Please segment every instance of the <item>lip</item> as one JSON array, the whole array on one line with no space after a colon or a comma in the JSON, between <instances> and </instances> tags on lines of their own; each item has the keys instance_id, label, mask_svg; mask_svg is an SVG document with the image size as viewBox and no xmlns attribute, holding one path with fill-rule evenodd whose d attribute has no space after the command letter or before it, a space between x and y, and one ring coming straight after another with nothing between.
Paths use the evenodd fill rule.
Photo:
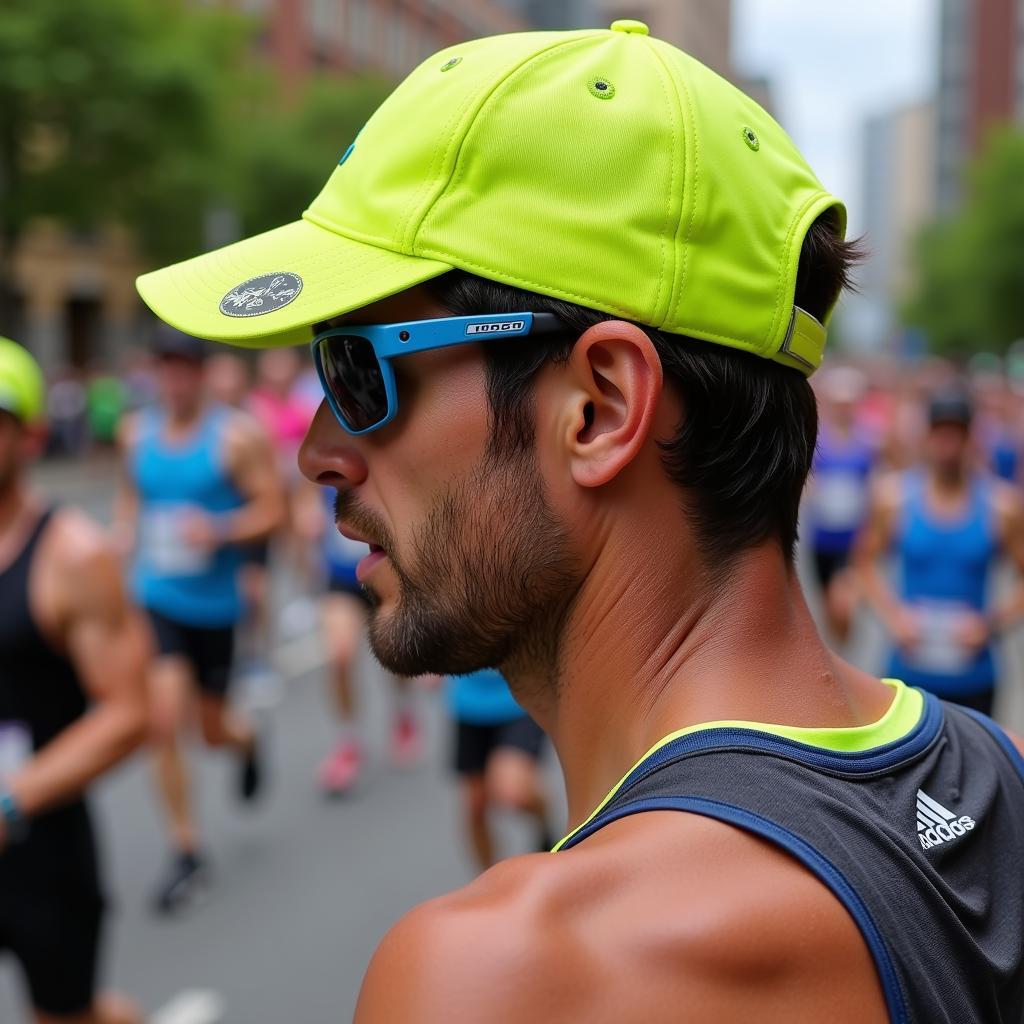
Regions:
<instances>
[{"instance_id":1,"label":"lip","mask_svg":"<svg viewBox=\"0 0 1024 1024\"><path fill-rule=\"evenodd\" d=\"M370 553L360 560L356 567L356 578L360 583L364 583L367 578L380 563L386 560L388 556L382 548L376 547Z\"/></svg>"},{"instance_id":2,"label":"lip","mask_svg":"<svg viewBox=\"0 0 1024 1024\"><path fill-rule=\"evenodd\" d=\"M369 546L378 548L381 547L368 538L351 529L350 527L340 524L336 524L336 528L341 535L350 540L355 542L367 544Z\"/></svg>"}]
</instances>

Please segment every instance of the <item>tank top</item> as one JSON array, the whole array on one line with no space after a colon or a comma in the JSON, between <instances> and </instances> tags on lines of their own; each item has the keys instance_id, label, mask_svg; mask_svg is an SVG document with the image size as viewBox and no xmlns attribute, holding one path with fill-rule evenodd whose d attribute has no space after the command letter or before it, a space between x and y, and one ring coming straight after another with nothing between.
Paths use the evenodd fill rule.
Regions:
<instances>
[{"instance_id":1,"label":"tank top","mask_svg":"<svg viewBox=\"0 0 1024 1024\"><path fill-rule=\"evenodd\" d=\"M526 713L516 701L503 675L495 669L484 669L468 674L446 677L446 692L451 715L457 721L469 724L489 726L506 724L524 717Z\"/></svg>"},{"instance_id":2,"label":"tank top","mask_svg":"<svg viewBox=\"0 0 1024 1024\"><path fill-rule=\"evenodd\" d=\"M197 509L214 516L234 510L244 503L224 464L224 433L231 411L221 406L210 406L189 438L179 444L169 445L165 439L165 416L154 408L141 412L139 433L129 466L139 498L138 543L133 574L133 589L139 604L185 625L218 628L235 624L244 612L239 585L240 549L234 545L223 545L209 554L188 546L181 537L182 525L190 509Z\"/></svg>"},{"instance_id":3,"label":"tank top","mask_svg":"<svg viewBox=\"0 0 1024 1024\"><path fill-rule=\"evenodd\" d=\"M344 584L355 589L360 586L356 573L357 564L370 552L369 544L344 537L336 528L334 506L336 491L332 488L326 487L321 490L326 517L326 523L322 540L322 554L326 573L329 581Z\"/></svg>"},{"instance_id":4,"label":"tank top","mask_svg":"<svg viewBox=\"0 0 1024 1024\"><path fill-rule=\"evenodd\" d=\"M53 514L53 509L45 511L33 528L26 544L10 565L0 572L0 697L0 779L14 774L20 765L81 717L87 711L87 700L79 680L69 660L53 649L38 627L30 607L29 584L33 558ZM80 798L32 818L28 839L9 848L0 858L0 867L39 855L39 843L50 839L63 842L71 830L87 825L84 801Z\"/></svg>"},{"instance_id":5,"label":"tank top","mask_svg":"<svg viewBox=\"0 0 1024 1024\"><path fill-rule=\"evenodd\" d=\"M894 651L887 673L950 700L991 690L997 677L991 645L973 653L962 649L954 639L957 617L966 610L982 613L987 607L990 570L998 554L998 542L993 518L990 482L979 477L972 481L966 511L960 519L948 521L936 518L928 505L925 474L916 472L907 475L904 508L893 546L900 573L900 591L903 601L914 607L920 616L923 639L914 653Z\"/></svg>"},{"instance_id":6,"label":"tank top","mask_svg":"<svg viewBox=\"0 0 1024 1024\"><path fill-rule=\"evenodd\" d=\"M827 553L844 554L848 552L866 513L868 480L873 464L873 453L869 445L856 437L841 439L824 425L820 432L813 465L813 475L808 510L812 528L812 544L815 550Z\"/></svg>"},{"instance_id":7,"label":"tank top","mask_svg":"<svg viewBox=\"0 0 1024 1024\"><path fill-rule=\"evenodd\" d=\"M690 727L664 738L628 773L592 816L554 848L569 849L611 822L644 811L677 810L716 819L763 838L793 857L830 889L855 922L873 959L893 1024L1017 1024L1024 1019L1024 876L1019 862L1024 843L1024 761L1006 735L989 718L887 679L896 692L890 710L876 724L850 729L801 729L747 722L718 722Z\"/></svg>"}]
</instances>

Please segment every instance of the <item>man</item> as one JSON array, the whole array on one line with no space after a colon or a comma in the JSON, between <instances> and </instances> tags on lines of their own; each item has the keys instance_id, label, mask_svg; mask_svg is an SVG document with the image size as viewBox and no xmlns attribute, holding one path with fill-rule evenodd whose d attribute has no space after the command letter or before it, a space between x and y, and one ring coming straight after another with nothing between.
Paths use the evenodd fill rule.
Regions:
<instances>
[{"instance_id":1,"label":"man","mask_svg":"<svg viewBox=\"0 0 1024 1024\"><path fill-rule=\"evenodd\" d=\"M532 817L538 832L540 850L547 850L552 844L547 824L547 810L538 764L545 735L516 702L505 679L495 670L483 669L466 675L451 676L446 682L449 707L454 724L454 768L459 777L464 824L476 865L482 872L496 863L494 839L488 813L493 808L511 809Z\"/></svg>"},{"instance_id":2,"label":"man","mask_svg":"<svg viewBox=\"0 0 1024 1024\"><path fill-rule=\"evenodd\" d=\"M140 616L126 601L117 560L99 528L77 510L49 507L31 492L26 477L30 461L43 448L43 375L29 353L8 339L0 338L0 867L0 952L10 952L23 970L36 1024L128 1024L142 1020L138 1010L123 997L96 992L100 936L105 912L93 826L83 793L93 780L128 755L143 738L145 727L144 676L149 640Z\"/></svg>"},{"instance_id":3,"label":"man","mask_svg":"<svg viewBox=\"0 0 1024 1024\"><path fill-rule=\"evenodd\" d=\"M370 600L356 578L356 566L370 552L366 544L343 537L334 527L335 490L307 484L297 490L296 520L298 536L318 546L321 552L326 588L321 604L323 639L331 698L337 713L337 731L333 747L319 764L316 773L317 784L325 795L335 797L349 793L362 777L366 758L365 742L359 723L354 669L364 637ZM414 711L412 681L404 677L393 677L393 708L390 748L392 761L399 767L410 767L418 761L422 748L419 724Z\"/></svg>"},{"instance_id":4,"label":"man","mask_svg":"<svg viewBox=\"0 0 1024 1024\"><path fill-rule=\"evenodd\" d=\"M895 682L883 683L833 657L817 636L792 564L799 501L814 449L817 410L806 376L821 362L826 320L857 251L842 240L844 214L770 117L726 82L630 20L606 30L508 35L464 44L426 60L371 117L302 221L139 279L140 293L166 319L221 340L270 345L298 342L310 323L319 325L313 349L326 395L299 456L305 475L339 491L339 529L372 546L356 572L374 602L369 635L379 660L401 674L500 668L519 702L551 736L564 771L573 832L550 854L505 860L464 890L411 912L385 938L370 964L356 1012L359 1023L570 1020L637 1021L1017 1021L1024 1010L1024 879L1006 852L1024 843L1024 787L1018 755L996 725Z\"/></svg>"},{"instance_id":5,"label":"man","mask_svg":"<svg viewBox=\"0 0 1024 1024\"><path fill-rule=\"evenodd\" d=\"M847 642L857 599L857 588L847 569L851 550L863 521L867 505L868 481L874 462L874 451L860 430L857 418L858 404L867 383L861 372L848 366L828 371L819 393L820 431L805 502L810 528L810 544L815 572L825 603L826 616L832 639L841 646Z\"/></svg>"},{"instance_id":6,"label":"man","mask_svg":"<svg viewBox=\"0 0 1024 1024\"><path fill-rule=\"evenodd\" d=\"M976 469L971 442L972 407L965 391L947 390L933 396L928 406L929 430L925 441L923 467L883 477L877 486L857 558L863 589L896 643L888 673L949 700L991 714L998 677L992 641L1024 614L1024 511L1019 495L1008 485ZM1015 588L1000 607L991 609L990 578L995 564L1005 553L1015 564L1018 574ZM896 597L878 563L889 552L894 553L900 589Z\"/></svg>"},{"instance_id":7,"label":"man","mask_svg":"<svg viewBox=\"0 0 1024 1024\"><path fill-rule=\"evenodd\" d=\"M154 905L161 913L176 910L189 901L205 881L203 860L189 794L188 777L178 738L196 704L203 738L208 745L233 750L239 761L239 794L244 801L254 800L262 782L257 735L228 705L235 627L245 611L239 583L242 548L268 535L283 518L283 500L273 453L264 432L244 413L207 403L202 386L204 346L200 340L162 326L155 348L160 404L125 421L119 436L125 465L117 518L125 549L135 549L133 576L135 596L151 620L159 650L149 673L158 786L167 812L174 854L168 873L158 887Z\"/></svg>"}]
</instances>

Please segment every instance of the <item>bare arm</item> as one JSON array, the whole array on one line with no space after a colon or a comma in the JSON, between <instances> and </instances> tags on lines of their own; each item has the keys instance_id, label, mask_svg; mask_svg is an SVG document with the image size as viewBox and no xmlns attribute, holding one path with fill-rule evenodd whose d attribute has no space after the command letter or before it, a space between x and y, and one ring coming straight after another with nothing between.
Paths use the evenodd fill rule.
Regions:
<instances>
[{"instance_id":1,"label":"bare arm","mask_svg":"<svg viewBox=\"0 0 1024 1024\"><path fill-rule=\"evenodd\" d=\"M146 719L144 675L149 652L149 634L141 618L126 598L118 562L98 528L77 513L60 513L39 552L43 559L37 583L46 596L45 607L57 610L53 629L56 641L62 645L94 706L43 748L9 780L10 789L22 812L29 817L78 795L95 778L130 753L144 738Z\"/></svg>"},{"instance_id":2,"label":"bare arm","mask_svg":"<svg viewBox=\"0 0 1024 1024\"><path fill-rule=\"evenodd\" d=\"M271 444L264 430L248 415L239 413L234 416L226 441L228 465L232 481L245 499L245 504L227 515L218 517L217 530L220 543L242 544L263 540L283 523L287 512L284 487Z\"/></svg>"},{"instance_id":3,"label":"bare arm","mask_svg":"<svg viewBox=\"0 0 1024 1024\"><path fill-rule=\"evenodd\" d=\"M996 509L1000 535L1003 550L1015 570L1014 586L1007 598L994 610L990 617L991 630L996 633L1013 627L1024 615L1024 506L1019 495L1012 488L999 486L996 491Z\"/></svg>"},{"instance_id":4,"label":"bare arm","mask_svg":"<svg viewBox=\"0 0 1024 1024\"><path fill-rule=\"evenodd\" d=\"M881 568L881 562L893 541L901 505L901 480L896 474L890 474L879 479L872 488L866 520L854 546L852 563L863 593L884 623L888 624L904 614L903 606L892 590Z\"/></svg>"}]
</instances>

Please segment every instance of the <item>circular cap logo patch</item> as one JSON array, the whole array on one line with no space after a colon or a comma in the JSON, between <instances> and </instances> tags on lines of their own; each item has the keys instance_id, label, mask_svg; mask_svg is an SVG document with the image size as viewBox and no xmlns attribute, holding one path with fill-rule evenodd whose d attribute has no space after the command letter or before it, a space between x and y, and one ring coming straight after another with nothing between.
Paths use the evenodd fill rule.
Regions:
<instances>
[{"instance_id":1,"label":"circular cap logo patch","mask_svg":"<svg viewBox=\"0 0 1024 1024\"><path fill-rule=\"evenodd\" d=\"M302 289L302 278L291 272L266 273L249 279L236 286L221 299L219 306L220 312L226 316L237 317L251 317L273 312L284 307L296 298Z\"/></svg>"}]
</instances>

